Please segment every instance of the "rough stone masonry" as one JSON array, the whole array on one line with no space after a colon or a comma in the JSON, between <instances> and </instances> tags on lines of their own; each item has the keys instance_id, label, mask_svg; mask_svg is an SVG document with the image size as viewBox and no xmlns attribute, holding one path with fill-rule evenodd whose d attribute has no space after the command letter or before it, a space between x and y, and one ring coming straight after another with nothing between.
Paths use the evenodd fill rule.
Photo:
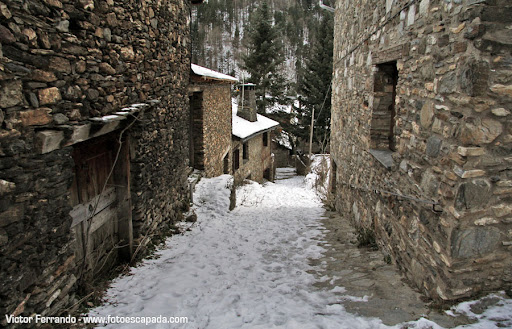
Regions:
<instances>
[{"instance_id":1,"label":"rough stone masonry","mask_svg":"<svg viewBox=\"0 0 512 329\"><path fill-rule=\"evenodd\" d=\"M187 207L188 115L187 87L190 67L189 2L182 0L127 0L123 1L63 0L1 0L0 5L0 302L0 313L5 324L4 314L25 315L33 314L56 315L75 303L78 274L74 250L75 244L70 228L70 189L74 176L73 149L83 141L109 132L118 133L123 124L101 119L133 103L152 104L124 135L129 141L129 184L126 200L131 198L130 216L133 220L133 237L136 245L143 242L141 237L152 234L180 219L182 210Z\"/></svg>"},{"instance_id":2,"label":"rough stone masonry","mask_svg":"<svg viewBox=\"0 0 512 329\"><path fill-rule=\"evenodd\" d=\"M331 151L336 171L336 208L354 221L356 225L373 228L382 249L388 253L413 284L426 295L439 300L455 300L498 289L510 289L512 284L512 100L512 5L508 0L337 0L336 5Z\"/></svg>"}]
</instances>

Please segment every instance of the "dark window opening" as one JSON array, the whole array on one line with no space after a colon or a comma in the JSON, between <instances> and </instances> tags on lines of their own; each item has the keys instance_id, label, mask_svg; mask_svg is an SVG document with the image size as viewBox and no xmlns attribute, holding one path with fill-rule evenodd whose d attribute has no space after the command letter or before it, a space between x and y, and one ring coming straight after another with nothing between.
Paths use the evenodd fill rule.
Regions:
<instances>
[{"instance_id":1,"label":"dark window opening","mask_svg":"<svg viewBox=\"0 0 512 329\"><path fill-rule=\"evenodd\" d=\"M263 135L263 146L266 147L268 146L268 132L265 132Z\"/></svg>"},{"instance_id":2,"label":"dark window opening","mask_svg":"<svg viewBox=\"0 0 512 329\"><path fill-rule=\"evenodd\" d=\"M395 134L394 130L395 126L396 109L395 106L396 90L398 79L398 73L396 61L377 65L377 70L374 81L374 97L370 135L371 135L371 143L370 148L376 150L388 150L395 151Z\"/></svg>"},{"instance_id":3,"label":"dark window opening","mask_svg":"<svg viewBox=\"0 0 512 329\"><path fill-rule=\"evenodd\" d=\"M330 191L333 195L334 194L336 193L337 177L337 167L336 163L332 160L331 167L331 174Z\"/></svg>"},{"instance_id":4,"label":"dark window opening","mask_svg":"<svg viewBox=\"0 0 512 329\"><path fill-rule=\"evenodd\" d=\"M240 157L240 153L239 149L236 149L233 153L233 173L237 170L238 170L240 166L240 161L239 163Z\"/></svg>"},{"instance_id":5,"label":"dark window opening","mask_svg":"<svg viewBox=\"0 0 512 329\"><path fill-rule=\"evenodd\" d=\"M249 159L249 149L248 142L244 143L243 144L243 158L244 162L247 162Z\"/></svg>"},{"instance_id":6,"label":"dark window opening","mask_svg":"<svg viewBox=\"0 0 512 329\"><path fill-rule=\"evenodd\" d=\"M225 174L229 174L229 153L227 153L224 158L223 161L223 173Z\"/></svg>"},{"instance_id":7,"label":"dark window opening","mask_svg":"<svg viewBox=\"0 0 512 329\"><path fill-rule=\"evenodd\" d=\"M203 92L194 92L190 98L190 120L189 125L190 133L189 138L190 138L189 142L190 156L189 154L190 162L190 166L195 169L204 170L204 155L203 132Z\"/></svg>"}]
</instances>

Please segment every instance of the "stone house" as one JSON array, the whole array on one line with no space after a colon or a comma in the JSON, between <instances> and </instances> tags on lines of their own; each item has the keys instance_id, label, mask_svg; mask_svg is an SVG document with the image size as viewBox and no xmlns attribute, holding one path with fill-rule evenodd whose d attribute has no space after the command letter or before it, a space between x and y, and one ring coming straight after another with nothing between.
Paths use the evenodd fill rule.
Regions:
<instances>
[{"instance_id":1,"label":"stone house","mask_svg":"<svg viewBox=\"0 0 512 329\"><path fill-rule=\"evenodd\" d=\"M240 184L244 179L249 179L261 183L265 181L274 181L275 168L272 153L270 132L278 127L279 123L264 116L256 113L255 89L255 84L245 84L241 86L241 97L238 108L233 108L232 123L232 148L233 152L232 163L232 172L236 185Z\"/></svg>"},{"instance_id":2,"label":"stone house","mask_svg":"<svg viewBox=\"0 0 512 329\"><path fill-rule=\"evenodd\" d=\"M131 0L121 1L21 1L1 0L0 7L0 254L0 313L18 315L56 315L75 303L77 287L86 285L87 280L107 270L120 259L130 259L137 248L145 246L154 234L160 234L182 218L182 211L188 208L187 166L189 109L187 93L190 67L189 2L180 0L140 1Z\"/></svg>"},{"instance_id":3,"label":"stone house","mask_svg":"<svg viewBox=\"0 0 512 329\"><path fill-rule=\"evenodd\" d=\"M331 147L334 172L332 185L337 210L351 218L356 225L372 228L383 251L389 254L413 285L431 298L443 300L455 300L498 289L510 289L512 284L512 100L512 51L509 27L512 23L512 7L508 0L477 1L473 0L336 0Z\"/></svg>"},{"instance_id":4,"label":"stone house","mask_svg":"<svg viewBox=\"0 0 512 329\"><path fill-rule=\"evenodd\" d=\"M231 147L232 115L231 86L238 81L236 78L193 64L191 70L189 93L191 114L190 119L190 166L196 169L204 171L206 177L212 177L231 173Z\"/></svg>"}]
</instances>

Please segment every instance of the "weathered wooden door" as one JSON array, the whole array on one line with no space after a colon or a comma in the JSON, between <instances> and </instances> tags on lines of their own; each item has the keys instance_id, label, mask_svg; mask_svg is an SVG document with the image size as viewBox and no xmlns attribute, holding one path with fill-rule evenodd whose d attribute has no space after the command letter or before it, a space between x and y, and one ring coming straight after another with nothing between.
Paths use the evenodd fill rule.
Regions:
<instances>
[{"instance_id":1,"label":"weathered wooden door","mask_svg":"<svg viewBox=\"0 0 512 329\"><path fill-rule=\"evenodd\" d=\"M114 136L104 136L85 142L76 145L73 154L73 158L75 162L75 176L71 191L71 204L73 208L71 215L73 221L71 226L76 238L76 245L75 252L77 264L82 275L93 276L109 269L117 260L117 246L119 242L118 231L118 195L114 181L114 175L113 170L114 160L118 146Z\"/></svg>"}]
</instances>

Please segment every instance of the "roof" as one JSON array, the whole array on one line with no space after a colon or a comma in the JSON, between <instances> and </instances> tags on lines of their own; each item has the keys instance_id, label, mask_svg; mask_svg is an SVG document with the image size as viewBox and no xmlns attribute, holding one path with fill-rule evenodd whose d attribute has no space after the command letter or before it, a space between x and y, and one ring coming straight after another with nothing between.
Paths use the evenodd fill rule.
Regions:
<instances>
[{"instance_id":1,"label":"roof","mask_svg":"<svg viewBox=\"0 0 512 329\"><path fill-rule=\"evenodd\" d=\"M253 136L275 128L279 125L279 123L262 115L257 114L257 121L251 122L240 117L236 115L238 109L234 108L232 118L232 134L237 137L241 139L247 139Z\"/></svg>"},{"instance_id":2,"label":"roof","mask_svg":"<svg viewBox=\"0 0 512 329\"><path fill-rule=\"evenodd\" d=\"M199 76L210 79L217 80L234 82L238 82L238 79L234 77L215 71L195 64L191 64L191 68L193 73Z\"/></svg>"}]
</instances>

